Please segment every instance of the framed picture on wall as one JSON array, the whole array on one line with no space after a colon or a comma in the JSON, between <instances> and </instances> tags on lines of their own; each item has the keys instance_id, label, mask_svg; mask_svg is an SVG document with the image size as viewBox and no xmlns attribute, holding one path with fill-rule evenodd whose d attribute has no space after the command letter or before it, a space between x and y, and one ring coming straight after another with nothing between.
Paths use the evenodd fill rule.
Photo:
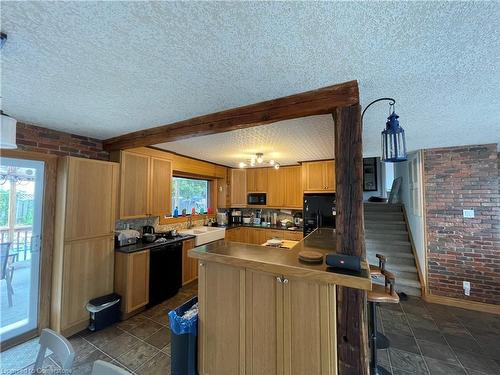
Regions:
<instances>
[{"instance_id":1,"label":"framed picture on wall","mask_svg":"<svg viewBox=\"0 0 500 375\"><path fill-rule=\"evenodd\" d=\"M363 191L378 191L377 176L377 160L376 156L371 158L363 158Z\"/></svg>"}]
</instances>

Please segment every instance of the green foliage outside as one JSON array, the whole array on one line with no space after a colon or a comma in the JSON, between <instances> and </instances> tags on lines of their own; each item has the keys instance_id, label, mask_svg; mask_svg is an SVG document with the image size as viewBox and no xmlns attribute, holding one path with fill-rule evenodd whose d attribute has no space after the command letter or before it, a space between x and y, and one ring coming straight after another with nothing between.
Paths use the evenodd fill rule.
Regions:
<instances>
[{"instance_id":1,"label":"green foliage outside","mask_svg":"<svg viewBox=\"0 0 500 375\"><path fill-rule=\"evenodd\" d=\"M9 199L9 192L6 190L0 190L0 226L7 226L8 224L8 219Z\"/></svg>"},{"instance_id":2,"label":"green foliage outside","mask_svg":"<svg viewBox=\"0 0 500 375\"><path fill-rule=\"evenodd\" d=\"M16 225L33 225L33 197L30 195L20 191L16 192ZM9 190L0 190L0 226L7 226L9 217Z\"/></svg>"},{"instance_id":3,"label":"green foliage outside","mask_svg":"<svg viewBox=\"0 0 500 375\"><path fill-rule=\"evenodd\" d=\"M177 207L179 208L179 216L184 208L189 215L193 207L194 207L197 213L205 212L207 211L208 185L208 180L200 180L185 178L173 177L172 194L172 211Z\"/></svg>"}]
</instances>

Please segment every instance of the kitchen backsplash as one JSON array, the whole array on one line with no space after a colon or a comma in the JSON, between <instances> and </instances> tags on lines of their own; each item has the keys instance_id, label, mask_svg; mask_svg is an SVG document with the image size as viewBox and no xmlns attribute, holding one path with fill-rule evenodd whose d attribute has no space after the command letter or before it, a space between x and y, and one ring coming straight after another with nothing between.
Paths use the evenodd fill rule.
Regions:
<instances>
[{"instance_id":1,"label":"kitchen backsplash","mask_svg":"<svg viewBox=\"0 0 500 375\"><path fill-rule=\"evenodd\" d=\"M159 217L152 216L152 217L139 218L135 219L120 220L116 221L115 226L115 230L119 230L126 229L127 223L130 229L134 229L141 232L143 226L150 225L154 227L156 232L164 232L175 229L176 230L180 230L187 229L188 222L182 222L170 224L162 225L159 224ZM201 219L192 221L193 226L202 226L205 220Z\"/></svg>"},{"instance_id":2,"label":"kitchen backsplash","mask_svg":"<svg viewBox=\"0 0 500 375\"><path fill-rule=\"evenodd\" d=\"M289 220L293 221L293 215L297 213L302 214L302 210L288 210L268 209L264 208L260 209L248 208L243 208L241 209L243 217L250 217L252 213L256 213L258 211L262 211L262 217L271 216L275 213L277 213L277 221L285 220ZM224 212L226 211L229 212L236 209L219 209L218 212Z\"/></svg>"}]
</instances>

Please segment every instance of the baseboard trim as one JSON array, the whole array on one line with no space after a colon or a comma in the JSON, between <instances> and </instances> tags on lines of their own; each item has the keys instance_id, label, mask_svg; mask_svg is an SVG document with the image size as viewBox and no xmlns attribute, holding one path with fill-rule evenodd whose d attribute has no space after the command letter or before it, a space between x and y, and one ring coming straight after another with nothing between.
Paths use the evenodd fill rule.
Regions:
<instances>
[{"instance_id":1,"label":"baseboard trim","mask_svg":"<svg viewBox=\"0 0 500 375\"><path fill-rule=\"evenodd\" d=\"M490 313L500 315L500 305L496 305L473 301L468 300L464 300L456 298L442 296L429 294L423 294L423 298L426 302L439 304L461 308L471 310Z\"/></svg>"}]
</instances>

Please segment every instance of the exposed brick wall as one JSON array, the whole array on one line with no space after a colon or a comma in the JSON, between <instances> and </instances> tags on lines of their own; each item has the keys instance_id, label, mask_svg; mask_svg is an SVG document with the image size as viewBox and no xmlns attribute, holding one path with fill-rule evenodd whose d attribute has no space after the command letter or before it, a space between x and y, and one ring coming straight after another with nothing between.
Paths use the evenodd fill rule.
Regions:
<instances>
[{"instance_id":1,"label":"exposed brick wall","mask_svg":"<svg viewBox=\"0 0 500 375\"><path fill-rule=\"evenodd\" d=\"M500 162L496 144L470 146L425 150L424 175L425 187L428 257L428 288L432 294L464 299L493 304L500 304L500 213L499 170ZM471 297L464 296L463 287L463 280L471 281ZM470 219L463 218L463 209L475 209L475 218Z\"/></svg>"},{"instance_id":2,"label":"exposed brick wall","mask_svg":"<svg viewBox=\"0 0 500 375\"><path fill-rule=\"evenodd\" d=\"M33 151L64 156L72 156L104 160L109 160L109 153L103 150L102 141L92 138L53 130L33 125L17 123L17 145L20 150Z\"/></svg>"}]
</instances>

